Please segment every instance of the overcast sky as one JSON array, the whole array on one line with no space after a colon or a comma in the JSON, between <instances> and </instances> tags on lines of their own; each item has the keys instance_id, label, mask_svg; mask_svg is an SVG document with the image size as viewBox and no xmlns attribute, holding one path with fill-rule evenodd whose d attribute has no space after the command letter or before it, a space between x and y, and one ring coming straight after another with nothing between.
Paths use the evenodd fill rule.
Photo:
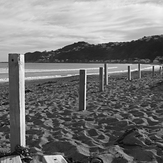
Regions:
<instances>
[{"instance_id":1,"label":"overcast sky","mask_svg":"<svg viewBox=\"0 0 163 163\"><path fill-rule=\"evenodd\" d=\"M7 61L8 53L23 53L36 51L55 50L69 44L80 41L84 41L95 44L102 43L113 42L128 41L138 39L144 36L156 35L163 34L163 0L0 0L0 61Z\"/></svg>"}]
</instances>

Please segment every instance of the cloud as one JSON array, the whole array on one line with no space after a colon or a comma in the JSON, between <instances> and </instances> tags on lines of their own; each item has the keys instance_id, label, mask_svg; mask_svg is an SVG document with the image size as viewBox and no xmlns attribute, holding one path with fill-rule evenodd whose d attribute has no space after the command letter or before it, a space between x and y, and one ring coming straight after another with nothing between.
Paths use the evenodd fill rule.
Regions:
<instances>
[{"instance_id":1,"label":"cloud","mask_svg":"<svg viewBox=\"0 0 163 163\"><path fill-rule=\"evenodd\" d=\"M0 58L6 60L8 52L16 51L22 53L38 50L40 51L47 50L54 50L77 41L87 41L91 43L98 43L116 41L126 41L140 38L146 35L163 34L163 0L87 0L45 0L47 1L41 0L12 0L12 2L8 0L0 0L0 46L4 53L0 53Z\"/></svg>"}]
</instances>

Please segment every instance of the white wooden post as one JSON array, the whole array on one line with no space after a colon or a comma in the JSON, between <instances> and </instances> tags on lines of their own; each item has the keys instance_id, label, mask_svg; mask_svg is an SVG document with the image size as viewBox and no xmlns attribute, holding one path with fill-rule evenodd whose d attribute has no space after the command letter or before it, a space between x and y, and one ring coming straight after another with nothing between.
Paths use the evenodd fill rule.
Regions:
<instances>
[{"instance_id":1,"label":"white wooden post","mask_svg":"<svg viewBox=\"0 0 163 163\"><path fill-rule=\"evenodd\" d=\"M47 155L43 156L43 160L42 158L43 162L41 163L68 163L64 158L62 155Z\"/></svg>"},{"instance_id":2,"label":"white wooden post","mask_svg":"<svg viewBox=\"0 0 163 163\"><path fill-rule=\"evenodd\" d=\"M156 68L153 66L152 67L152 77L154 77L155 71L154 69Z\"/></svg>"},{"instance_id":3,"label":"white wooden post","mask_svg":"<svg viewBox=\"0 0 163 163\"><path fill-rule=\"evenodd\" d=\"M131 81L131 68L132 67L128 66L128 80Z\"/></svg>"},{"instance_id":4,"label":"white wooden post","mask_svg":"<svg viewBox=\"0 0 163 163\"><path fill-rule=\"evenodd\" d=\"M100 92L104 91L104 78L103 71L103 67L100 67L99 70L99 91L102 91Z\"/></svg>"},{"instance_id":5,"label":"white wooden post","mask_svg":"<svg viewBox=\"0 0 163 163\"><path fill-rule=\"evenodd\" d=\"M86 110L86 85L87 81L86 70L80 70L80 74L79 85L79 111Z\"/></svg>"},{"instance_id":6,"label":"white wooden post","mask_svg":"<svg viewBox=\"0 0 163 163\"><path fill-rule=\"evenodd\" d=\"M105 62L104 67L105 77L104 80L105 78L104 84L107 85L108 85L108 66Z\"/></svg>"},{"instance_id":7,"label":"white wooden post","mask_svg":"<svg viewBox=\"0 0 163 163\"><path fill-rule=\"evenodd\" d=\"M22 163L20 156L12 155L10 156L8 156L0 158L0 163Z\"/></svg>"},{"instance_id":8,"label":"white wooden post","mask_svg":"<svg viewBox=\"0 0 163 163\"><path fill-rule=\"evenodd\" d=\"M141 64L139 62L138 67L138 76L140 80L141 78Z\"/></svg>"},{"instance_id":9,"label":"white wooden post","mask_svg":"<svg viewBox=\"0 0 163 163\"><path fill-rule=\"evenodd\" d=\"M16 54L9 54L9 93L10 113L10 135L11 151L12 153L15 149L16 144L17 145L26 146L25 133L25 89L24 70L24 55Z\"/></svg>"}]
</instances>

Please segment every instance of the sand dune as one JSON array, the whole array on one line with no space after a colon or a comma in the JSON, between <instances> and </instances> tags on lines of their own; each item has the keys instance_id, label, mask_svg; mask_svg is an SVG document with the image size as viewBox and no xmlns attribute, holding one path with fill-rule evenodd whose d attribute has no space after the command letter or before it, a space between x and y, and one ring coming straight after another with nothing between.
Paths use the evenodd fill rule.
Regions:
<instances>
[{"instance_id":1,"label":"sand dune","mask_svg":"<svg viewBox=\"0 0 163 163\"><path fill-rule=\"evenodd\" d=\"M26 84L26 133L27 145L34 156L39 158L44 154L61 154L66 158L70 160L74 160L86 163L92 158L98 162L102 159L104 163L142 163L146 162L151 163L163 163L163 82L161 77L157 73L155 78L152 78L150 72L143 72L143 79L137 79L137 74L133 73L133 81L127 81L126 75L113 75L109 77L109 83L104 92L99 92L98 81L98 76L89 76L87 84L87 111L78 111L78 103L79 76L60 79L33 81L28 81ZM8 91L8 84L0 84L0 91L0 147L3 149L9 149L10 145L9 138L9 114Z\"/></svg>"}]
</instances>

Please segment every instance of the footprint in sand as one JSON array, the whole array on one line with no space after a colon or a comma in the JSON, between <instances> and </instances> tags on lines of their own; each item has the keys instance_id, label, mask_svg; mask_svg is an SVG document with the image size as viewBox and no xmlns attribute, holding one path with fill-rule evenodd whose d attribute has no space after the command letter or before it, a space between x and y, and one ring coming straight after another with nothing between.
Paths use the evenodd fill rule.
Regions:
<instances>
[{"instance_id":1,"label":"footprint in sand","mask_svg":"<svg viewBox=\"0 0 163 163\"><path fill-rule=\"evenodd\" d=\"M88 129L87 131L88 135L92 137L93 136L98 136L99 134L97 130L95 129Z\"/></svg>"}]
</instances>

